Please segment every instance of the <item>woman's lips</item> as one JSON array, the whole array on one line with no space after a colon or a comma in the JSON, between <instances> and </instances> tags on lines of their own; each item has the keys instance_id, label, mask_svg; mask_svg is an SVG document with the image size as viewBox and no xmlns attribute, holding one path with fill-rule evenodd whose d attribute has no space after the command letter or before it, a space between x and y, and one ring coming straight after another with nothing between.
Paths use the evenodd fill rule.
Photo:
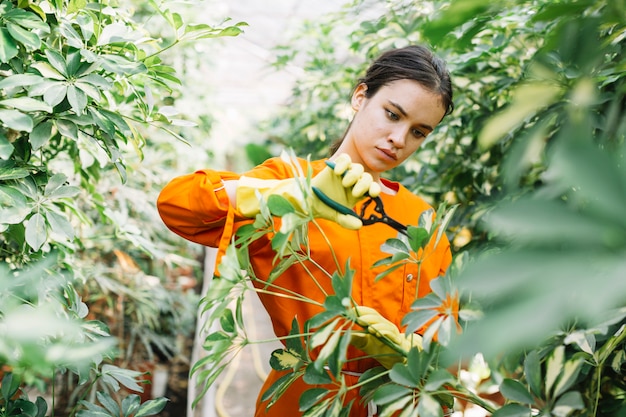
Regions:
<instances>
[{"instance_id":1,"label":"woman's lips","mask_svg":"<svg viewBox=\"0 0 626 417\"><path fill-rule=\"evenodd\" d=\"M384 154L388 159L395 161L397 160L397 155L392 151L388 149L377 148L380 152Z\"/></svg>"}]
</instances>

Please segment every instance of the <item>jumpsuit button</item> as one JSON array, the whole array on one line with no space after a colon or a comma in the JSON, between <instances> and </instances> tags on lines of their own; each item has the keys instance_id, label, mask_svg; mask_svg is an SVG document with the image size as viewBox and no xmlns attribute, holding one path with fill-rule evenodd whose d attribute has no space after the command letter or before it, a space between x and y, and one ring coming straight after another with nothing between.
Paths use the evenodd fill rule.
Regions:
<instances>
[{"instance_id":1,"label":"jumpsuit button","mask_svg":"<svg viewBox=\"0 0 626 417\"><path fill-rule=\"evenodd\" d=\"M411 282L413 279L413 274L407 274L406 279L407 282Z\"/></svg>"}]
</instances>

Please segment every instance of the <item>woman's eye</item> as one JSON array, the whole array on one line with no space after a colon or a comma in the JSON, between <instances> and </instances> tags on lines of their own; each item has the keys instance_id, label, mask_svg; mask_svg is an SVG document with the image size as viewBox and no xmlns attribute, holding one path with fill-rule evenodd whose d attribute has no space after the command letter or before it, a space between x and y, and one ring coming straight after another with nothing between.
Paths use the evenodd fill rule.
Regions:
<instances>
[{"instance_id":1,"label":"woman's eye","mask_svg":"<svg viewBox=\"0 0 626 417\"><path fill-rule=\"evenodd\" d=\"M413 135L418 138L422 138L426 136L423 132L417 129L414 129L413 131Z\"/></svg>"},{"instance_id":2,"label":"woman's eye","mask_svg":"<svg viewBox=\"0 0 626 417\"><path fill-rule=\"evenodd\" d=\"M390 120L395 120L393 121L399 120L399 119L398 115L391 111L390 110L386 110L388 116Z\"/></svg>"}]
</instances>

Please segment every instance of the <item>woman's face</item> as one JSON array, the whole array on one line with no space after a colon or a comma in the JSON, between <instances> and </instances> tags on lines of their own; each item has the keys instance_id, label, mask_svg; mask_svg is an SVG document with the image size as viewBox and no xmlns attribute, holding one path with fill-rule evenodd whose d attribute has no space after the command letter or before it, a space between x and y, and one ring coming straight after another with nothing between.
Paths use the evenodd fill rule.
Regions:
<instances>
[{"instance_id":1,"label":"woman's face","mask_svg":"<svg viewBox=\"0 0 626 417\"><path fill-rule=\"evenodd\" d=\"M382 87L370 98L366 97L367 86L363 83L357 87L352 98L352 106L356 113L343 141L336 154L345 153L349 154L353 162L359 163L378 180L380 173L399 165L415 152L444 116L445 112L440 95L430 91L414 80L403 79L394 81Z\"/></svg>"}]
</instances>

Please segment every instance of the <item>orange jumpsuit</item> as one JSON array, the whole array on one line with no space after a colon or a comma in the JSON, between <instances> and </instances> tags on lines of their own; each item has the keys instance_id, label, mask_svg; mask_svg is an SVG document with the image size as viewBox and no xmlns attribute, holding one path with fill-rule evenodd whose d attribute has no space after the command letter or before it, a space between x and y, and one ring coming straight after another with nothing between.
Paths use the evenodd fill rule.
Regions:
<instances>
[{"instance_id":1,"label":"orange jumpsuit","mask_svg":"<svg viewBox=\"0 0 626 417\"><path fill-rule=\"evenodd\" d=\"M356 303L374 308L398 326L414 300L418 284L420 297L430 292L429 282L445 272L451 261L450 245L444 235L436 248L428 247L418 283L418 272L416 264L409 264L396 270L377 282L373 279L384 269L371 267L375 262L388 256L379 249L387 239L397 236L395 229L381 223L365 226L356 231L345 229L333 222L319 219L323 232L331 243L339 264L343 268L349 259L351 268L356 270L353 282L353 297ZM240 217L231 205L221 181L236 179L241 175L235 173L202 170L173 180L161 191L157 204L162 219L171 230L188 240L224 250L236 229L251 220ZM259 297L270 316L275 334L280 337L289 334L294 316L302 323L322 310L317 306L283 297L259 293ZM384 208L389 216L403 224L417 225L420 214L430 206L398 183L383 180L387 186L397 191L396 195L382 194ZM333 293L329 278L320 267L332 274L337 268L326 241L316 227L312 226L308 228L311 256L319 266L309 263L307 267L328 294ZM320 302L324 301L325 295L300 265L293 265L274 281L277 286L305 295ZM268 410L258 399L256 416L289 417L301 415L297 407L301 392L312 387L299 380ZM258 278L266 279L274 265L274 254L268 239L260 239L250 247L250 261ZM283 179L293 177L290 167L278 158L272 158L248 172L246 176L267 179ZM346 366L346 380L349 385L357 383L358 374L379 364L370 358L349 362ZM356 397L350 417L367 416L367 406L358 402L358 393L352 390L350 399ZM271 371L262 389L261 393L270 387L284 372ZM324 160L311 162L314 174L325 168ZM363 356L360 351L350 347L349 357ZM307 161L300 160L305 172Z\"/></svg>"}]
</instances>

